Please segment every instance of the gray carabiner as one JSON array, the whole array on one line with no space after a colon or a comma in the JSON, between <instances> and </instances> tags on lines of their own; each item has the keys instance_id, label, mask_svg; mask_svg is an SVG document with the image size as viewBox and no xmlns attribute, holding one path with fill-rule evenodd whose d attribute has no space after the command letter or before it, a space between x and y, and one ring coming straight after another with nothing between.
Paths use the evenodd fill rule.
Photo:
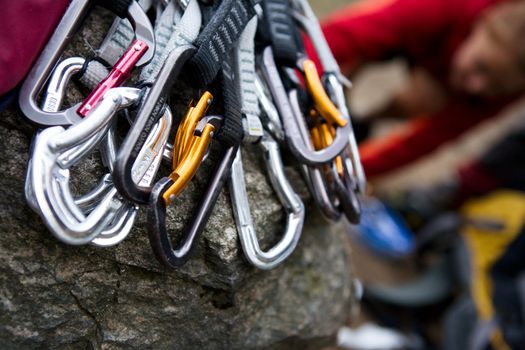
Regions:
<instances>
[{"instance_id":1,"label":"gray carabiner","mask_svg":"<svg viewBox=\"0 0 525 350\"><path fill-rule=\"evenodd\" d=\"M320 62L323 67L324 81L327 86L327 90L331 92L335 103L341 113L349 123L351 122L350 115L346 103L344 91L344 87L350 88L352 84L341 72L339 66L336 61L323 33L319 22L307 0L293 0L291 4L295 5L294 17L309 36L319 57ZM360 159L357 143L352 129L349 135L348 143L351 154L352 163L356 179L357 177L358 190L361 195L366 194L366 177Z\"/></svg>"},{"instance_id":2,"label":"gray carabiner","mask_svg":"<svg viewBox=\"0 0 525 350\"><path fill-rule=\"evenodd\" d=\"M57 112L61 106L65 95L66 87L72 76L83 67L85 60L79 57L72 57L66 59L59 63L52 74L46 90L43 97L42 104L42 110L48 112ZM90 193L76 199L75 202L82 206L85 206L88 210L97 200L100 200L108 188L108 183L104 177L100 184ZM98 137L93 137L80 146L75 148L69 152L67 156L62 157L62 164L65 168L71 165L67 163L67 159L75 161L88 147L93 147L92 143L98 140ZM27 201L34 210L39 211L33 195L33 191L31 185L31 180L32 158L29 158L26 184L25 189Z\"/></svg>"},{"instance_id":3,"label":"gray carabiner","mask_svg":"<svg viewBox=\"0 0 525 350\"><path fill-rule=\"evenodd\" d=\"M164 113L160 120L155 124L132 167L132 180L138 187L147 188L151 186L163 159L165 149L172 129L173 119L171 110L166 104L164 111Z\"/></svg>"},{"instance_id":4,"label":"gray carabiner","mask_svg":"<svg viewBox=\"0 0 525 350\"><path fill-rule=\"evenodd\" d=\"M93 239L111 222L117 210L112 202L112 198L108 192L103 201L89 214L89 219L85 219L82 223L76 221L74 213L69 213L69 207L75 204L64 205L62 198L59 203L57 199L62 197L65 193L57 194L57 187L67 188L64 184L68 182L68 171L58 168L51 174L47 173L53 169L54 161L47 144L49 140L57 136L64 130L60 127L52 127L41 131L35 140L33 154L39 156L33 158L31 173L32 190L41 216L49 230L60 240L68 244L76 245L89 243Z\"/></svg>"},{"instance_id":5,"label":"gray carabiner","mask_svg":"<svg viewBox=\"0 0 525 350\"><path fill-rule=\"evenodd\" d=\"M50 126L75 124L81 119L76 110L79 105L62 111L52 113L43 111L38 104L38 96L43 91L45 83L67 45L85 17L94 1L86 0L72 0L61 21L24 82L20 91L19 98L20 107L25 116L37 124ZM134 27L137 38L148 45L149 49L138 61L135 65L140 66L150 61L153 56L155 45L153 30L148 18L136 1L131 1L128 10L128 18Z\"/></svg>"},{"instance_id":6,"label":"gray carabiner","mask_svg":"<svg viewBox=\"0 0 525 350\"><path fill-rule=\"evenodd\" d=\"M267 129L274 139L281 143L285 141L285 137L281 121L277 110L271 98L267 93L267 89L264 83L260 77L256 75L254 84L257 97L261 106L265 113L261 115L261 119L264 119L266 129Z\"/></svg>"},{"instance_id":7,"label":"gray carabiner","mask_svg":"<svg viewBox=\"0 0 525 350\"><path fill-rule=\"evenodd\" d=\"M290 104L299 104L296 90L291 90L291 99L286 91L280 77L280 75L274 60L272 48L268 46L264 50L262 56L263 61L262 70L281 117L284 128L286 139L291 152L300 162L308 165L317 166L328 163L336 158L345 149L348 144L348 136L351 131L350 123L346 123L343 127L337 128L337 133L333 143L329 146L321 150L316 151L309 147L304 141L300 133L299 128L306 127L304 118L300 110L295 112Z\"/></svg>"},{"instance_id":8,"label":"gray carabiner","mask_svg":"<svg viewBox=\"0 0 525 350\"><path fill-rule=\"evenodd\" d=\"M350 151L353 170L352 174L357 178L357 190L361 195L365 195L367 183L366 177L360 158L359 150L352 127L348 141L348 148ZM327 86L328 84L327 90L332 91L336 105L351 126L348 108L347 108L343 85L338 79L336 74L327 74L326 78Z\"/></svg>"},{"instance_id":9,"label":"gray carabiner","mask_svg":"<svg viewBox=\"0 0 525 350\"><path fill-rule=\"evenodd\" d=\"M56 172L61 175L56 181L59 186L50 191L54 198L60 198L57 204L61 209L60 214L71 222L86 222L87 219L84 214L93 212L113 188L112 176L106 173L101 182L90 192L74 200L69 191L68 182L69 172L64 170ZM162 150L167 141L172 121L171 112L167 109L165 115L161 118L148 139L144 147L145 152L141 153L134 168L139 165L145 168L137 178L144 187L150 185L162 159ZM67 169L78 162L105 138L104 147L102 153L106 166L111 170L116 154L114 141L113 128L109 128L105 137L105 132L97 132L79 145L65 151L57 159L58 166L63 169ZM43 102L43 111L56 111L60 108L66 86L71 76L83 66L85 60L81 58L68 58L59 64L51 77ZM90 243L99 246L110 246L118 243L129 234L139 208L134 205L122 203L113 220L109 222L95 239ZM26 186L26 197L30 205L37 213L42 213L35 198L32 183L32 160L30 159L27 175ZM95 81L101 78L90 73L91 79ZM103 225L107 222L100 222L96 225ZM92 219L91 223L95 224L96 220ZM85 229L93 229L87 225ZM92 214L90 218L96 218ZM55 218L55 222L61 221ZM88 133L93 134L93 130Z\"/></svg>"},{"instance_id":10,"label":"gray carabiner","mask_svg":"<svg viewBox=\"0 0 525 350\"><path fill-rule=\"evenodd\" d=\"M314 201L322 214L327 220L335 222L339 221L342 215L342 212L338 206L337 198L334 198L333 193L328 192L328 186L320 168L303 166L301 169L309 190L313 197Z\"/></svg>"}]
</instances>

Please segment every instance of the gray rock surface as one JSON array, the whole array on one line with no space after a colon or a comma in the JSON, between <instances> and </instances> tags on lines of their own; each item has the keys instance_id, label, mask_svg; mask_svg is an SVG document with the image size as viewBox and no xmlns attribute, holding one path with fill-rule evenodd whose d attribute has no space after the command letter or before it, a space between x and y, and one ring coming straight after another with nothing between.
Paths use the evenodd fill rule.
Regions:
<instances>
[{"instance_id":1,"label":"gray rock surface","mask_svg":"<svg viewBox=\"0 0 525 350\"><path fill-rule=\"evenodd\" d=\"M327 225L309 205L308 220L298 249L283 265L271 271L261 271L252 267L244 260L234 224L228 191L224 189L191 260L180 269L170 270L160 265L151 252L142 212L131 235L117 247L102 249L89 246L73 247L62 244L47 231L39 217L28 208L23 195L24 180L29 149L34 129L17 110L11 109L0 114L0 185L2 189L0 202L0 349L54 348L75 349L291 349L318 348L328 343L335 332L348 316L351 296L351 274L344 247L345 235ZM256 150L247 147L243 154L253 217L265 248L278 240L284 217L267 179ZM207 163L170 211L169 229L173 232L181 230L213 167ZM93 184L94 176L103 172L97 155L93 155L74 171L74 189L80 193L85 191ZM91 19L72 51L96 46L102 37ZM302 197L308 200L307 193L295 169L290 169L290 175ZM80 95L72 89L69 98L75 101ZM179 106L184 106L184 98L175 99ZM177 108L179 116L184 108Z\"/></svg>"}]
</instances>

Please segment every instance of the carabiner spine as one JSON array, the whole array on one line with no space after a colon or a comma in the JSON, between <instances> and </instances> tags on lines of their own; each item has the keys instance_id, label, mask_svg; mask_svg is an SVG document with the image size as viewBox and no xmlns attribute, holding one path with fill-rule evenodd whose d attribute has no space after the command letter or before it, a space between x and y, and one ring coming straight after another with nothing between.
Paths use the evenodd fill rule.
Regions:
<instances>
[{"instance_id":1,"label":"carabiner spine","mask_svg":"<svg viewBox=\"0 0 525 350\"><path fill-rule=\"evenodd\" d=\"M264 158L271 182L287 214L286 226L283 235L278 243L267 251L263 251L260 246L250 212L242 162L241 153L239 149L232 165L232 175L230 179L230 194L232 198L232 204L241 243L245 256L250 263L259 268L265 270L272 269L284 262L293 252L300 238L304 222L305 212L304 205L289 183L286 177L276 141L267 136L260 144L264 154Z\"/></svg>"}]
</instances>

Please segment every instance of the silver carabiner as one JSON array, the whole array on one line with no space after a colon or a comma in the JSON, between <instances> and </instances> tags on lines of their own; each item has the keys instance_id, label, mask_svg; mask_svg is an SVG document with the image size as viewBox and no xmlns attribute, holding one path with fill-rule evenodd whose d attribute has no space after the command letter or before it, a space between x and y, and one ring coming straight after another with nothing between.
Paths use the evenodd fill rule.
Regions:
<instances>
[{"instance_id":1,"label":"silver carabiner","mask_svg":"<svg viewBox=\"0 0 525 350\"><path fill-rule=\"evenodd\" d=\"M264 87L255 70L255 58L253 41L257 25L257 18L252 18L241 35L237 49L236 68L239 75L245 75L240 78L239 95L242 102L241 110L243 114L243 126L245 130L245 142L256 142L261 149L272 186L278 197L286 214L286 226L280 241L267 251L263 251L259 244L256 231L252 220L244 176L241 151L239 148L231 167L232 171L229 184L234 216L236 221L237 228L244 254L249 262L260 269L271 269L280 264L292 254L300 240L305 216L305 208L300 198L295 192L286 177L278 143L264 127L261 122L261 104L266 113L266 127L276 134L282 133L278 115L272 102L265 94Z\"/></svg>"},{"instance_id":2,"label":"silver carabiner","mask_svg":"<svg viewBox=\"0 0 525 350\"><path fill-rule=\"evenodd\" d=\"M100 203L85 218L80 209L76 210L75 202L69 190L69 168L62 168L57 161L61 154L80 144L77 135L88 138L101 133L106 134L111 118L118 109L124 108L135 102L140 96L140 90L129 88L117 88L109 91L90 117L66 130L59 126L46 129L40 132L36 139L32 164L32 189L40 210L48 228L61 240L66 243L75 245L87 243L100 234L111 222L123 204L116 196L117 192L113 188L108 191ZM61 138L64 134L69 135L65 138ZM79 222L77 218L86 219ZM84 124L89 124L84 128Z\"/></svg>"},{"instance_id":3,"label":"silver carabiner","mask_svg":"<svg viewBox=\"0 0 525 350\"><path fill-rule=\"evenodd\" d=\"M240 150L238 150L232 166L232 174L230 178L230 190L233 206L233 210L241 243L245 256L250 263L261 269L271 269L280 264L292 254L296 247L301 235L304 222L305 212L304 205L299 197L294 191L286 177L277 142L267 135L259 144L264 152L264 158L272 186L277 194L287 214L286 227L280 241L267 251L263 251L260 247L250 212L250 208L248 200Z\"/></svg>"},{"instance_id":4,"label":"silver carabiner","mask_svg":"<svg viewBox=\"0 0 525 350\"><path fill-rule=\"evenodd\" d=\"M66 87L72 76L80 70L81 70L85 62L84 58L76 57L72 57L64 60L57 65L50 79L42 101L42 110L48 112L55 112L59 110L62 104ZM110 181L108 182L105 176L98 186L91 192L83 196L76 199L75 202L89 210L97 200L101 199L103 194L109 189ZM28 164L28 169L25 189L27 201L34 210L38 211L31 186L32 182L31 180L32 158L30 158ZM98 138L92 138L80 146L69 153L68 159L75 161L83 152L82 150L89 147L93 147L91 143L97 141Z\"/></svg>"}]
</instances>

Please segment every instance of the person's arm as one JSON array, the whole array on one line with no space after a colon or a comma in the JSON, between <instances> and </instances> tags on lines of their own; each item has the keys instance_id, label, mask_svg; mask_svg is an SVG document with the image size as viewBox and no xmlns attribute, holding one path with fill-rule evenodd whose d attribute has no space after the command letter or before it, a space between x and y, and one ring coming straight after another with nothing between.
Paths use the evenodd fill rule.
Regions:
<instances>
[{"instance_id":1,"label":"person's arm","mask_svg":"<svg viewBox=\"0 0 525 350\"><path fill-rule=\"evenodd\" d=\"M408 127L399 132L381 139L365 142L360 147L361 159L367 176L372 177L384 174L408 164L433 151L444 143L457 137L483 120L495 116L504 104L493 104L489 106L481 104L473 105L464 103L460 101L453 101L442 111L430 117L419 118L410 123Z\"/></svg>"},{"instance_id":2,"label":"person's arm","mask_svg":"<svg viewBox=\"0 0 525 350\"><path fill-rule=\"evenodd\" d=\"M399 54L405 54L419 50L426 45L430 46L430 41L445 30L450 23L452 10L449 6L455 1L443 0L364 0L332 14L322 24L323 31L334 56L345 72L347 72L363 61L383 60ZM311 43L307 39L305 43L308 54L318 63L316 55Z\"/></svg>"}]
</instances>

